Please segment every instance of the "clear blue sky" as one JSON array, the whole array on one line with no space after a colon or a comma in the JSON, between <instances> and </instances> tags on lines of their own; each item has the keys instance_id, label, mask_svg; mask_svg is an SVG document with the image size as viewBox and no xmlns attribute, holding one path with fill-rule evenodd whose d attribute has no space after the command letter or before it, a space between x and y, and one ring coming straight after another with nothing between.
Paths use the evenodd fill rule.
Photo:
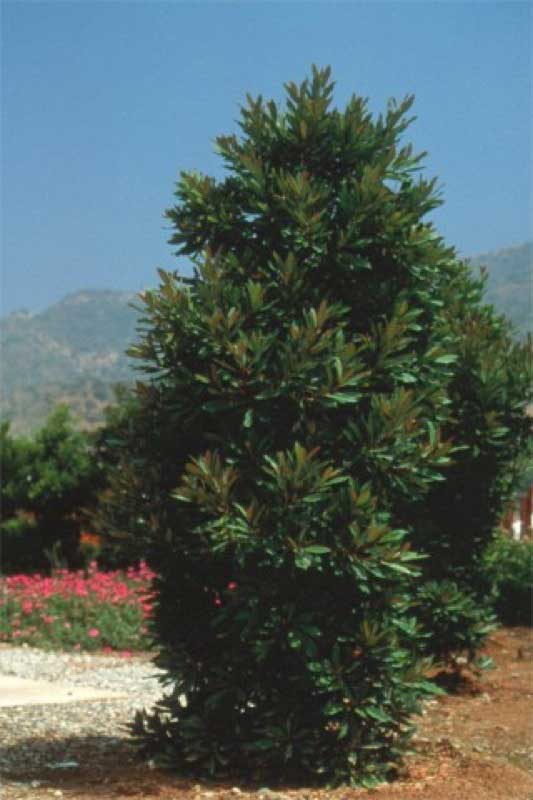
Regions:
<instances>
[{"instance_id":1,"label":"clear blue sky","mask_svg":"<svg viewBox=\"0 0 533 800\"><path fill-rule=\"evenodd\" d=\"M173 202L174 183L180 170L194 168L220 177L220 164L211 149L215 135L235 131L239 105L247 92L281 99L283 82L304 79L312 63L332 66L338 105L343 105L352 92L369 97L371 110L382 111L388 98L415 93L417 120L406 137L419 149L429 150L426 173L440 177L446 205L433 215L439 231L465 256L519 243L531 238L532 3L526 2L289 2L76 2L2 2L2 250L3 312L23 307L38 310L79 288L108 287L138 290L157 282L156 267L188 269L172 255L163 213Z\"/></svg>"}]
</instances>

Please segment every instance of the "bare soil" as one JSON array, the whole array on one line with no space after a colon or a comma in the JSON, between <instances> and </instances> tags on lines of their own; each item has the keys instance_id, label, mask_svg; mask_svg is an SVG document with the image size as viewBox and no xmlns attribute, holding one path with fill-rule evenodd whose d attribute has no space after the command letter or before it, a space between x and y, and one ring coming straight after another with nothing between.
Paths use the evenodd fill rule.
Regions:
<instances>
[{"instance_id":1,"label":"bare soil","mask_svg":"<svg viewBox=\"0 0 533 800\"><path fill-rule=\"evenodd\" d=\"M419 730L414 742L414 753L406 759L404 770L396 782L371 790L341 788L334 790L318 790L305 787L288 787L267 792L243 785L200 782L150 767L137 761L126 740L113 740L103 749L102 741L80 740L76 749L81 767L63 772L48 770L36 776L29 761L27 773L9 776L0 794L3 800L49 800L54 797L76 800L210 800L355 800L362 798L381 800L533 800L533 633L527 628L507 628L496 631L484 651L496 661L496 668L479 678L469 676L454 687L452 693L431 702L420 719ZM442 673L438 678L444 683L454 683L450 677ZM32 743L26 743L30 753Z\"/></svg>"}]
</instances>

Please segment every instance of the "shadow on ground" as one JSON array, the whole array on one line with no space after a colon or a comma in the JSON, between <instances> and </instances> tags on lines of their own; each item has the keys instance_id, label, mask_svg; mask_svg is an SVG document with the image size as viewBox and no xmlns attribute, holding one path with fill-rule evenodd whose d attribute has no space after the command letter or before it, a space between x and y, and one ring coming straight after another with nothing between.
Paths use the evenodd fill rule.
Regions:
<instances>
[{"instance_id":1,"label":"shadow on ground","mask_svg":"<svg viewBox=\"0 0 533 800\"><path fill-rule=\"evenodd\" d=\"M245 783L227 784L185 779L169 772L151 769L147 762L140 761L125 732L123 737L84 735L58 738L25 738L10 746L0 746L0 773L3 777L2 800L49 800L53 797L62 797L66 800L125 800L132 797L142 800L157 797L161 800L357 800L489 800L533 800L533 740L531 726L533 715L533 637L530 628L500 629L492 638L485 652L496 661L496 668L474 682L457 686L456 694L448 694L429 704L419 722L414 755L406 761L405 771L397 782L373 791L355 789L319 790L307 787L277 789L266 795L246 787ZM52 767L69 761L77 763L69 767Z\"/></svg>"}]
</instances>

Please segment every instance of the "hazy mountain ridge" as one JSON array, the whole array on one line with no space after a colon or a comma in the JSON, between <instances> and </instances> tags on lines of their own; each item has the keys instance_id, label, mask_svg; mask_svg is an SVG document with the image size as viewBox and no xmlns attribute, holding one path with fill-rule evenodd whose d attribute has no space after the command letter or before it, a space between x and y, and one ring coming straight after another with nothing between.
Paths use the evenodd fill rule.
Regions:
<instances>
[{"instance_id":1,"label":"hazy mountain ridge","mask_svg":"<svg viewBox=\"0 0 533 800\"><path fill-rule=\"evenodd\" d=\"M2 405L1 417L12 421L13 430L18 433L28 432L40 426L57 403L66 401L84 426L93 426L102 421L104 407L114 399L113 386L117 383L130 383L135 377L133 362L125 354L125 349L137 339L136 329L138 314L133 306L139 305L137 295L132 292L101 289L79 291L67 296L41 313L34 314L24 311L17 311L0 320ZM487 253L471 259L472 268L476 273L481 266L487 267L488 277L486 299L513 321L518 335L523 335L531 329L531 279L533 272L533 242Z\"/></svg>"},{"instance_id":2,"label":"hazy mountain ridge","mask_svg":"<svg viewBox=\"0 0 533 800\"><path fill-rule=\"evenodd\" d=\"M0 329L2 364L2 419L11 419L14 432L26 432L39 426L58 402L67 402L84 425L94 425L101 421L104 406L113 400L113 386L117 383L129 383L133 378L133 365L125 354L126 348L135 340L138 314L132 306L137 297L133 292L105 290L83 290L69 295L40 313L15 312L0 320Z\"/></svg>"},{"instance_id":3,"label":"hazy mountain ridge","mask_svg":"<svg viewBox=\"0 0 533 800\"><path fill-rule=\"evenodd\" d=\"M488 274L486 300L496 308L498 312L506 315L513 323L518 334L522 336L532 331L532 298L533 260L533 242L527 242L521 245L487 253L473 258L471 262L474 267L485 267Z\"/></svg>"}]
</instances>

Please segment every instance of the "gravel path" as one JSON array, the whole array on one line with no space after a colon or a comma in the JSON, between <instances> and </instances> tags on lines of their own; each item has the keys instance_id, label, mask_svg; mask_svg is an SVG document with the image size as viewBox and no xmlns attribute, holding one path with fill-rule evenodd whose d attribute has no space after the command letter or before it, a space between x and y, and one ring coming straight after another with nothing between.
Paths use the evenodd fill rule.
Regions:
<instances>
[{"instance_id":1,"label":"gravel path","mask_svg":"<svg viewBox=\"0 0 533 800\"><path fill-rule=\"evenodd\" d=\"M157 678L158 672L146 655L136 655L126 658L104 655L45 652L31 647L2 647L0 651L0 674L41 681L56 681L65 684L128 692L127 698L57 704L0 708L0 775L27 778L42 776L43 768L72 769L96 752L117 752L117 757L129 750L126 725L131 721L137 709L151 707L164 692Z\"/></svg>"}]
</instances>

